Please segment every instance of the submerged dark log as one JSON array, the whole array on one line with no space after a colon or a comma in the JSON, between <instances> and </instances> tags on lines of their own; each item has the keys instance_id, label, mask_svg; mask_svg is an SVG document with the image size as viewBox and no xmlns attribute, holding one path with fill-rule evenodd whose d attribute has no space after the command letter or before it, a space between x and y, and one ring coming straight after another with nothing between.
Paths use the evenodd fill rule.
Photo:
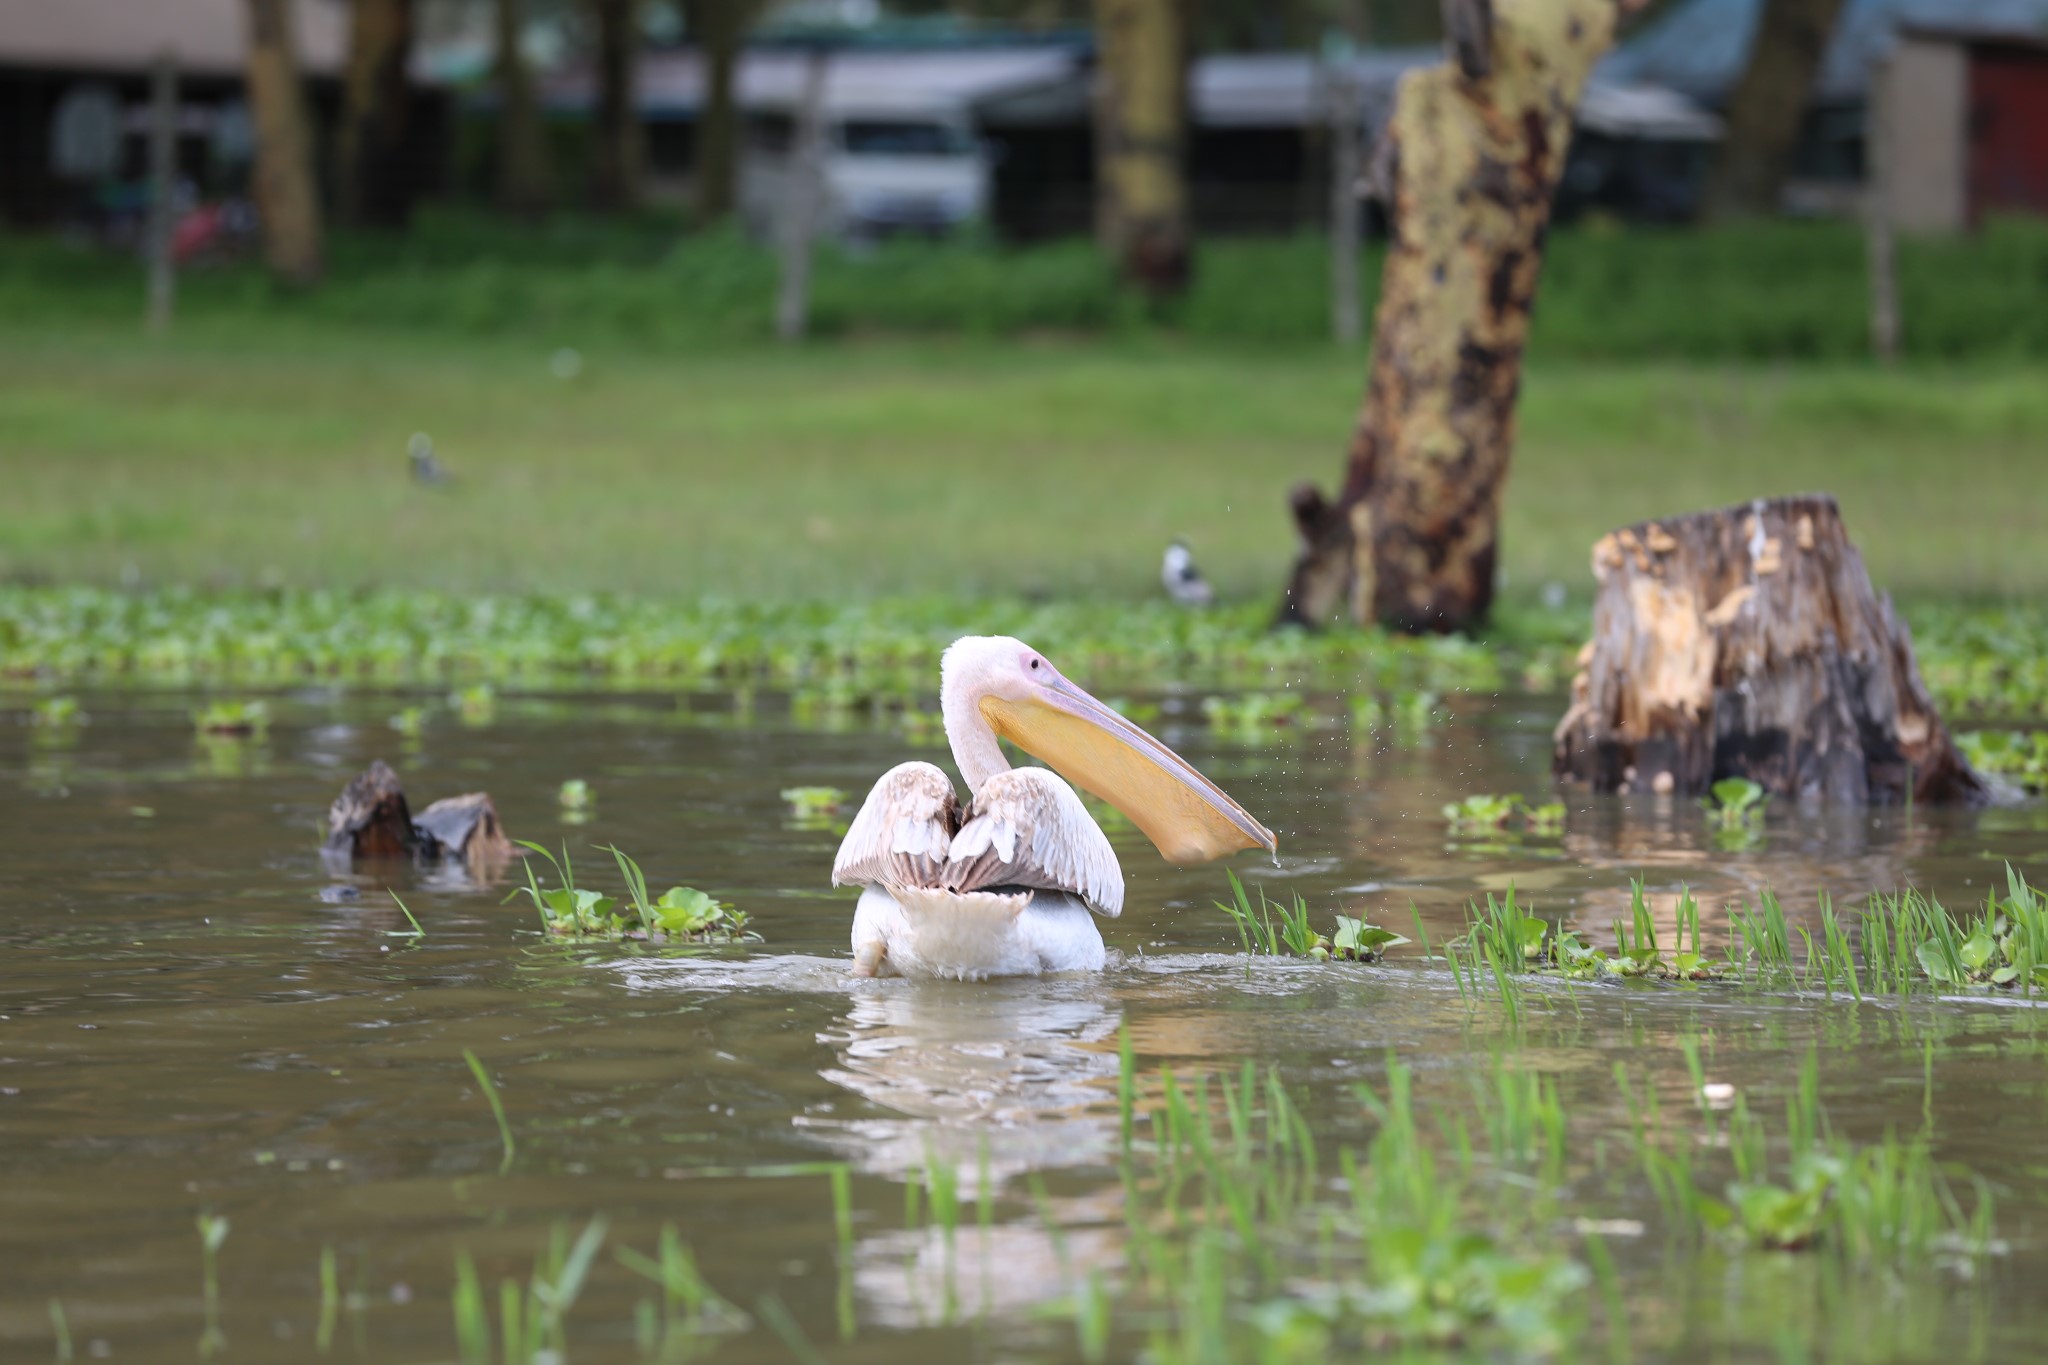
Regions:
<instances>
[{"instance_id":1,"label":"submerged dark log","mask_svg":"<svg viewBox=\"0 0 2048 1365\"><path fill-rule=\"evenodd\" d=\"M332 804L329 816L330 830L324 847L328 853L363 858L392 858L412 855L418 845L412 817L397 774L380 759L352 780Z\"/></svg>"},{"instance_id":2,"label":"submerged dark log","mask_svg":"<svg viewBox=\"0 0 2048 1365\"><path fill-rule=\"evenodd\" d=\"M1591 640L1582 653L1569 710L1555 731L1554 771L1603 791L1643 790L1698 795L1723 777L1751 778L1776 795L1854 805L1898 800L1980 802L1987 786L1955 749L1918 672L1908 631L1873 587L1830 495L1806 495L1759 502L1620 529L1594 546L1593 571L1599 582Z\"/></svg>"},{"instance_id":3,"label":"submerged dark log","mask_svg":"<svg viewBox=\"0 0 2048 1365\"><path fill-rule=\"evenodd\" d=\"M463 859L473 867L510 859L514 847L504 833L494 803L487 793L475 792L436 801L420 813L414 823L424 851L437 856Z\"/></svg>"}]
</instances>

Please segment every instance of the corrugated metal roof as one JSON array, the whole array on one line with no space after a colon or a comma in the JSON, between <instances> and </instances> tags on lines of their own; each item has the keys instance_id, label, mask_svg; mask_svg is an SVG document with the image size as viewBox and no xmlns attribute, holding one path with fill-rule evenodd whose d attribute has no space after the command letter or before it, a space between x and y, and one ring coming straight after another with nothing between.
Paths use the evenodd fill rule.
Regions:
<instances>
[{"instance_id":1,"label":"corrugated metal roof","mask_svg":"<svg viewBox=\"0 0 2048 1365\"><path fill-rule=\"evenodd\" d=\"M243 70L247 40L246 0L0 0L0 65L118 72L147 70L161 53L172 52L183 71L204 74L235 74ZM338 72L345 58L348 8L343 0L291 0L296 8L296 36L302 67L323 74Z\"/></svg>"},{"instance_id":2,"label":"corrugated metal roof","mask_svg":"<svg viewBox=\"0 0 2048 1365\"><path fill-rule=\"evenodd\" d=\"M995 126L1065 126L1088 120L1090 68L1071 48L968 49L907 51L841 50L831 54L824 99L828 109L935 114L976 112ZM1190 105L1195 126L1207 128L1296 128L1327 119L1328 71L1320 59L1307 53L1217 54L1196 59L1190 71ZM1704 141L1719 136L1719 121L1681 94L1660 88L1597 80L1588 90L1581 116L1587 126L1618 136ZM648 53L639 67L638 101L645 114L688 118L702 108L706 85L705 62L696 50ZM757 111L793 109L800 100L810 57L801 51L767 48L743 53L737 77L741 106ZM1444 60L1440 47L1366 50L1345 62L1368 124L1382 120L1402 73ZM594 97L593 77L587 68L548 78L544 97L556 109L587 109Z\"/></svg>"},{"instance_id":3,"label":"corrugated metal roof","mask_svg":"<svg viewBox=\"0 0 2048 1365\"><path fill-rule=\"evenodd\" d=\"M1625 83L1665 85L1719 108L1725 102L1744 69L1763 0L1688 0L1631 39L1602 63L1598 73L1603 79ZM1816 82L1815 99L1828 104L1861 100L1873 61L1888 51L1897 28L1904 26L1965 26L1974 30L2037 33L2048 31L2048 0L1846 0Z\"/></svg>"}]
</instances>

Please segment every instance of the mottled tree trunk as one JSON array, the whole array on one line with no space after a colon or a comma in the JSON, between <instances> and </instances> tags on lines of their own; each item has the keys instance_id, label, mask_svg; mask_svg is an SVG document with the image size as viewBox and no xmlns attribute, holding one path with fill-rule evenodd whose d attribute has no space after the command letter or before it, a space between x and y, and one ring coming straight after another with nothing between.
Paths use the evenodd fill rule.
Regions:
<instances>
[{"instance_id":1,"label":"mottled tree trunk","mask_svg":"<svg viewBox=\"0 0 2048 1365\"><path fill-rule=\"evenodd\" d=\"M297 59L292 5L286 0L246 0L249 28L247 84L256 137L253 192L261 222L265 262L272 275L282 283L301 288L317 282L323 271L321 222L308 123Z\"/></svg>"},{"instance_id":2,"label":"mottled tree trunk","mask_svg":"<svg viewBox=\"0 0 2048 1365\"><path fill-rule=\"evenodd\" d=\"M339 144L338 211L342 222L358 226L404 227L410 216L417 178L411 122L411 88L409 72L414 30L414 0L353 0Z\"/></svg>"},{"instance_id":3,"label":"mottled tree trunk","mask_svg":"<svg viewBox=\"0 0 2048 1365\"><path fill-rule=\"evenodd\" d=\"M1501 501L1512 448L1522 359L1553 195L1566 161L1574 112L1592 66L1611 44L1617 19L1640 0L1448 0L1445 19L1455 60L1402 78L1378 164L1385 168L1391 224L1365 399L1352 437L1346 479L1335 501L1308 485L1295 490L1292 507L1304 544L1278 615L1284 621L1320 626L1340 617L1412 631L1462 630L1484 619L1493 597Z\"/></svg>"},{"instance_id":4,"label":"mottled tree trunk","mask_svg":"<svg viewBox=\"0 0 2048 1365\"><path fill-rule=\"evenodd\" d=\"M499 98L498 139L498 194L501 205L514 213L531 214L545 210L552 196L545 131L521 44L526 12L524 0L495 0L496 79Z\"/></svg>"},{"instance_id":5,"label":"mottled tree trunk","mask_svg":"<svg viewBox=\"0 0 2048 1365\"><path fill-rule=\"evenodd\" d=\"M1180 0L1094 0L1095 28L1099 56L1095 122L1098 235L1123 276L1157 298L1181 291L1189 279L1191 258L1184 156L1186 54Z\"/></svg>"},{"instance_id":6,"label":"mottled tree trunk","mask_svg":"<svg viewBox=\"0 0 2048 1365\"><path fill-rule=\"evenodd\" d=\"M1604 791L1649 791L1698 796L1723 777L1749 778L1776 795L1838 803L1980 800L1987 789L1954 747L1918 672L1908 631L1873 587L1831 496L1812 495L1769 500L1628 527L1602 538L1592 552L1598 587L1592 633L1555 739L1555 771Z\"/></svg>"},{"instance_id":7,"label":"mottled tree trunk","mask_svg":"<svg viewBox=\"0 0 2048 1365\"><path fill-rule=\"evenodd\" d=\"M736 206L740 131L736 91L737 68L745 37L756 9L756 0L685 0L686 23L691 39L699 46L705 66L705 101L697 128L695 150L696 207L699 220L707 225L729 217Z\"/></svg>"},{"instance_id":8,"label":"mottled tree trunk","mask_svg":"<svg viewBox=\"0 0 2048 1365\"><path fill-rule=\"evenodd\" d=\"M1717 217L1765 215L1776 212L1785 182L1791 171L1809 99L1843 0L1764 0L1744 73L1726 110L1726 134L1718 150L1707 192L1707 211Z\"/></svg>"},{"instance_id":9,"label":"mottled tree trunk","mask_svg":"<svg viewBox=\"0 0 2048 1365\"><path fill-rule=\"evenodd\" d=\"M643 155L642 127L636 103L635 70L639 51L638 0L591 0L598 34L597 91L593 196L600 208L613 211L629 210L638 202Z\"/></svg>"}]
</instances>

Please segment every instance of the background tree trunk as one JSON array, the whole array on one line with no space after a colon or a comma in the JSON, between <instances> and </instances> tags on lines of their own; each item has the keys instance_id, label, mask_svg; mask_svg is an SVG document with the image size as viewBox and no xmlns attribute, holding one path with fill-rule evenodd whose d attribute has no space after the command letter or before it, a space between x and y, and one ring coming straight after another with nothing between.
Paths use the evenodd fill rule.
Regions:
<instances>
[{"instance_id":1,"label":"background tree trunk","mask_svg":"<svg viewBox=\"0 0 2048 1365\"><path fill-rule=\"evenodd\" d=\"M1099 236L1124 277L1158 298L1182 291L1190 276L1190 248L1184 154L1186 52L1180 0L1094 0L1095 28L1099 59L1095 122Z\"/></svg>"},{"instance_id":2,"label":"background tree trunk","mask_svg":"<svg viewBox=\"0 0 2048 1365\"><path fill-rule=\"evenodd\" d=\"M410 217L416 181L412 139L409 69L414 33L414 0L353 0L339 144L338 215L349 225L402 228Z\"/></svg>"},{"instance_id":3,"label":"background tree trunk","mask_svg":"<svg viewBox=\"0 0 2048 1365\"><path fill-rule=\"evenodd\" d=\"M598 35L598 83L595 127L594 188L597 206L608 211L626 211L637 204L643 157L642 127L636 103L636 67L640 46L637 0L592 0Z\"/></svg>"},{"instance_id":4,"label":"background tree trunk","mask_svg":"<svg viewBox=\"0 0 2048 1365\"><path fill-rule=\"evenodd\" d=\"M756 0L685 0L686 28L702 53L706 71L706 102L698 128L695 151L696 207L699 221L707 225L721 221L732 214L737 200L739 120L735 86L738 61L756 8Z\"/></svg>"},{"instance_id":5,"label":"background tree trunk","mask_svg":"<svg viewBox=\"0 0 2048 1365\"><path fill-rule=\"evenodd\" d=\"M526 12L524 0L495 0L494 14L499 102L498 137L498 187L501 206L515 213L530 214L545 211L552 195L545 132L521 44Z\"/></svg>"},{"instance_id":6,"label":"background tree trunk","mask_svg":"<svg viewBox=\"0 0 2048 1365\"><path fill-rule=\"evenodd\" d=\"M292 5L286 0L246 0L249 20L248 91L257 140L252 189L261 221L265 263L277 281L302 288L318 281L323 269L320 210L313 169L308 126L297 61Z\"/></svg>"},{"instance_id":7,"label":"background tree trunk","mask_svg":"<svg viewBox=\"0 0 2048 1365\"><path fill-rule=\"evenodd\" d=\"M1924 801L1982 800L1987 788L1955 749L1917 670L1909 633L1874 589L1831 496L1811 495L1770 500L1629 527L1602 538L1592 552L1598 584L1593 633L1572 686L1572 704L1555 733L1555 771L1604 791L1649 791L1698 796L1723 777L1748 777L1776 795L1857 805L1912 797Z\"/></svg>"},{"instance_id":8,"label":"background tree trunk","mask_svg":"<svg viewBox=\"0 0 2048 1365\"><path fill-rule=\"evenodd\" d=\"M1716 217L1768 215L1777 211L1782 190L1792 166L1812 88L1841 7L1841 0L1764 0L1745 70L1726 111L1726 134L1718 150L1707 192L1708 213Z\"/></svg>"},{"instance_id":9,"label":"background tree trunk","mask_svg":"<svg viewBox=\"0 0 2048 1365\"><path fill-rule=\"evenodd\" d=\"M1295 490L1292 507L1304 543L1278 617L1320 627L1341 615L1411 631L1453 631L1478 624L1492 603L1501 498L1512 450L1522 357L1554 190L1565 164L1576 106L1592 66L1612 43L1618 17L1638 0L1446 0L1445 27L1454 62L1404 76L1377 163L1387 169L1391 223L1366 394L1350 445L1347 478L1334 503L1308 485Z\"/></svg>"}]
</instances>

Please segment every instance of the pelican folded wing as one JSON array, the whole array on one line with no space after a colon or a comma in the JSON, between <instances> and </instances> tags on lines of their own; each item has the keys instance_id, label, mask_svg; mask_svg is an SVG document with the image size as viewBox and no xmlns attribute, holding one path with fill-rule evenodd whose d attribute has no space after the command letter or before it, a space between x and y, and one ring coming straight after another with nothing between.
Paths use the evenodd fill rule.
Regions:
<instances>
[{"instance_id":1,"label":"pelican folded wing","mask_svg":"<svg viewBox=\"0 0 2048 1365\"><path fill-rule=\"evenodd\" d=\"M1097 913L1112 918L1120 913L1125 883L1113 849L1071 786L1045 769L1027 768L993 774L970 804L966 820L953 840L943 876L946 887L963 891L1002 886L1019 886L1072 893Z\"/></svg>"},{"instance_id":2,"label":"pelican folded wing","mask_svg":"<svg viewBox=\"0 0 2048 1365\"><path fill-rule=\"evenodd\" d=\"M935 765L914 761L896 766L879 779L851 824L834 860L832 885L880 885L904 887L939 887L960 816L951 780Z\"/></svg>"}]
</instances>

